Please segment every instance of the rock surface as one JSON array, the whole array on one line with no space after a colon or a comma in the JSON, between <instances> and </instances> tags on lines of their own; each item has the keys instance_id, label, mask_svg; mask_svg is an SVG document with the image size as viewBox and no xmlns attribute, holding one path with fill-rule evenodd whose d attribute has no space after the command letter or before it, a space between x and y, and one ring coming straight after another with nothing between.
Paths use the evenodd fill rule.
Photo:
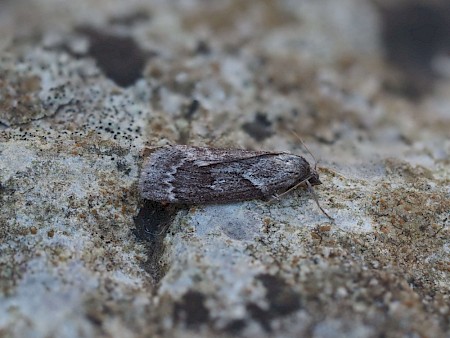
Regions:
<instances>
[{"instance_id":1,"label":"rock surface","mask_svg":"<svg viewBox=\"0 0 450 338\"><path fill-rule=\"evenodd\" d=\"M205 2L200 0L162 1L7 1L0 2L0 273L0 337L131 337L154 336L181 337L300 337L391 337L414 336L442 337L450 335L450 95L449 22L450 7L446 2L341 0L244 2L231 0ZM310 195L301 188L274 201L251 201L226 205L190 206L161 205L140 199L137 183L147 147L176 143L305 153L293 130L300 135L318 159L322 185L316 189L322 207L336 219L332 224L319 210ZM425 9L430 16L415 37L416 14Z\"/></svg>"}]
</instances>

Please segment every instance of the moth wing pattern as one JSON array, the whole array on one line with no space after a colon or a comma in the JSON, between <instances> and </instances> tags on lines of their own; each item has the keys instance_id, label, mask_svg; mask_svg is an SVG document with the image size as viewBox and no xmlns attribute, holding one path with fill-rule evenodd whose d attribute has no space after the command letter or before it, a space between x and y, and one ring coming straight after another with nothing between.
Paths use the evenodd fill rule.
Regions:
<instances>
[{"instance_id":1,"label":"moth wing pattern","mask_svg":"<svg viewBox=\"0 0 450 338\"><path fill-rule=\"evenodd\" d=\"M232 202L251 199L268 198L279 192L283 192L306 178L310 172L310 165L303 157L289 154L259 151L217 149L177 145L158 148L150 155L141 175L140 186L143 197L151 200L163 202L195 204ZM285 163L289 163L288 170Z\"/></svg>"}]
</instances>

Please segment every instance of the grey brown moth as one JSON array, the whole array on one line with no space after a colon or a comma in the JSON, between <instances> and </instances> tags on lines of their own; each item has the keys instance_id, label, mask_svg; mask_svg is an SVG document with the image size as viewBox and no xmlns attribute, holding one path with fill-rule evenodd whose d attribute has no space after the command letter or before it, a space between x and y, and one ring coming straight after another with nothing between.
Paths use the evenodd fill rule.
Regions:
<instances>
[{"instance_id":1,"label":"grey brown moth","mask_svg":"<svg viewBox=\"0 0 450 338\"><path fill-rule=\"evenodd\" d=\"M210 204L227 203L255 199L261 199L270 200L299 186L305 184L312 193L319 207L328 218L333 219L320 207L311 186L322 184L316 169L311 167L307 160L300 156L282 152L252 151L236 149L220 149L179 145L156 147L147 159L141 173L139 186L142 197L156 202L186 204Z\"/></svg>"}]
</instances>

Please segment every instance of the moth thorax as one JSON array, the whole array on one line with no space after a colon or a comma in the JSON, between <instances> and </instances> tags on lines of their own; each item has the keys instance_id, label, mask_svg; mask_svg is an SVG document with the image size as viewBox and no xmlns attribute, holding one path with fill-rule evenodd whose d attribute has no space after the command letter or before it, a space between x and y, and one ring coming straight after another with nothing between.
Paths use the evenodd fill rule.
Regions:
<instances>
[{"instance_id":1,"label":"moth thorax","mask_svg":"<svg viewBox=\"0 0 450 338\"><path fill-rule=\"evenodd\" d=\"M320 181L318 172L314 169L311 168L311 172L310 177L308 180L311 185L319 185L323 183Z\"/></svg>"}]
</instances>

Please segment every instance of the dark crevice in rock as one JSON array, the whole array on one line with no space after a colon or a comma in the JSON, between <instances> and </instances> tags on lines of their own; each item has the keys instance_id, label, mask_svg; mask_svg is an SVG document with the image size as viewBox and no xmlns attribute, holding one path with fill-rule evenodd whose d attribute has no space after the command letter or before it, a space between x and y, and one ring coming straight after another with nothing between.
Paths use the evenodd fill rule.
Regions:
<instances>
[{"instance_id":1,"label":"dark crevice in rock","mask_svg":"<svg viewBox=\"0 0 450 338\"><path fill-rule=\"evenodd\" d=\"M205 305L206 296L201 293L196 291L191 290L184 294L181 300L175 304L174 311L174 317L175 321L185 323L188 328L192 329L197 328L201 325L210 321L210 316L209 311Z\"/></svg>"},{"instance_id":2,"label":"dark crevice in rock","mask_svg":"<svg viewBox=\"0 0 450 338\"><path fill-rule=\"evenodd\" d=\"M247 122L242 125L243 130L246 132L257 141L262 141L269 137L273 135L272 122L267 119L267 115L261 112L257 112L255 118L253 122Z\"/></svg>"},{"instance_id":3,"label":"dark crevice in rock","mask_svg":"<svg viewBox=\"0 0 450 338\"><path fill-rule=\"evenodd\" d=\"M133 219L136 227L133 232L137 239L145 243L147 248L148 258L144 265L145 270L151 274L156 284L160 281L167 271L167 267L162 263L161 258L164 252L164 239L170 226L180 207L180 206L170 205L172 204L164 205L160 203L144 200L143 204L136 217Z\"/></svg>"},{"instance_id":4,"label":"dark crevice in rock","mask_svg":"<svg viewBox=\"0 0 450 338\"><path fill-rule=\"evenodd\" d=\"M398 69L401 75L400 83L387 84L387 88L409 98L419 98L433 89L433 85L437 75L433 69L433 62L436 56L442 54L447 56L450 51L450 3L446 0L441 1L435 1L429 4L417 1L407 2L402 4L381 7L381 16L383 21L382 34L387 60Z\"/></svg>"},{"instance_id":5,"label":"dark crevice in rock","mask_svg":"<svg viewBox=\"0 0 450 338\"><path fill-rule=\"evenodd\" d=\"M118 86L125 87L131 86L142 77L142 73L147 59L150 55L140 48L138 44L131 37L119 36L106 33L87 27L78 28L78 32L88 37L90 42L88 54L96 60L98 67L102 70L105 75L115 82Z\"/></svg>"},{"instance_id":6,"label":"dark crevice in rock","mask_svg":"<svg viewBox=\"0 0 450 338\"><path fill-rule=\"evenodd\" d=\"M269 304L269 309L263 309L256 304L250 302L247 306L247 310L250 314L266 331L270 332L271 330L270 323L272 319L288 315L295 312L301 308L300 295L291 288L282 278L267 274L262 274L256 277L263 285L267 290L267 300Z\"/></svg>"}]
</instances>

